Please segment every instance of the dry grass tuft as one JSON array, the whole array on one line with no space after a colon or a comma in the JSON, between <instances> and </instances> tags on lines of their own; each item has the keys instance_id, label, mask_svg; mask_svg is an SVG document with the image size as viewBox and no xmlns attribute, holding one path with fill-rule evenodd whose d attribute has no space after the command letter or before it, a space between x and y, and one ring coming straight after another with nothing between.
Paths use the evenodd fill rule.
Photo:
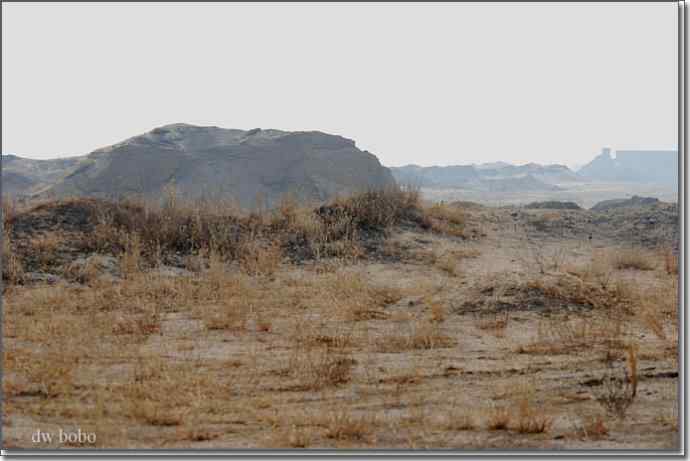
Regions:
<instances>
[{"instance_id":1,"label":"dry grass tuft","mask_svg":"<svg viewBox=\"0 0 690 461\"><path fill-rule=\"evenodd\" d=\"M296 448L301 449L309 447L312 442L312 437L311 433L307 428L299 427L293 424L289 428L278 431L272 441L272 445L277 448Z\"/></svg>"},{"instance_id":2,"label":"dry grass tuft","mask_svg":"<svg viewBox=\"0 0 690 461\"><path fill-rule=\"evenodd\" d=\"M449 348L456 345L456 341L451 337L445 334L438 323L427 320L415 320L410 322L405 326L408 328L397 329L393 332L378 338L375 342L376 350L380 352L391 353L398 353L410 350L423 349Z\"/></svg>"},{"instance_id":3,"label":"dry grass tuft","mask_svg":"<svg viewBox=\"0 0 690 461\"><path fill-rule=\"evenodd\" d=\"M526 433L530 434L547 432L552 424L552 418L543 413L542 409L536 409L531 406L528 399L524 398L519 403L515 425L515 430L520 433Z\"/></svg>"},{"instance_id":4,"label":"dry grass tuft","mask_svg":"<svg viewBox=\"0 0 690 461\"><path fill-rule=\"evenodd\" d=\"M283 258L282 249L276 242L264 244L255 239L250 239L242 245L239 251L239 264L243 271L249 275L272 275L278 270Z\"/></svg>"},{"instance_id":5,"label":"dry grass tuft","mask_svg":"<svg viewBox=\"0 0 690 461\"><path fill-rule=\"evenodd\" d=\"M511 413L509 409L505 407L492 407L489 411L488 415L487 424L487 429L491 431L503 430L507 430L512 419Z\"/></svg>"},{"instance_id":6,"label":"dry grass tuft","mask_svg":"<svg viewBox=\"0 0 690 461\"><path fill-rule=\"evenodd\" d=\"M477 328L481 330L487 331L491 334L497 337L504 337L510 320L509 311L505 311L503 312L491 312L481 313L474 316L474 322Z\"/></svg>"},{"instance_id":7,"label":"dry grass tuft","mask_svg":"<svg viewBox=\"0 0 690 461\"><path fill-rule=\"evenodd\" d=\"M437 203L425 210L425 216L432 231L445 235L457 237L465 237L465 230L466 218L463 209L455 205Z\"/></svg>"},{"instance_id":8,"label":"dry grass tuft","mask_svg":"<svg viewBox=\"0 0 690 461\"><path fill-rule=\"evenodd\" d=\"M604 438L609 435L609 430L605 423L604 419L598 415L596 416L591 416L584 418L580 431L582 432L582 436L586 439L591 440L600 440Z\"/></svg>"},{"instance_id":9,"label":"dry grass tuft","mask_svg":"<svg viewBox=\"0 0 690 461\"><path fill-rule=\"evenodd\" d=\"M23 266L13 249L9 230L3 227L2 263L2 279L7 281L11 284L15 284L21 281L23 278L24 271Z\"/></svg>"},{"instance_id":10,"label":"dry grass tuft","mask_svg":"<svg viewBox=\"0 0 690 461\"><path fill-rule=\"evenodd\" d=\"M460 275L460 271L458 269L458 263L456 259L453 254L447 253L443 254L434 258L435 262L435 266L447 274L452 277L456 277Z\"/></svg>"},{"instance_id":11,"label":"dry grass tuft","mask_svg":"<svg viewBox=\"0 0 690 461\"><path fill-rule=\"evenodd\" d=\"M377 421L374 416L364 415L359 415L343 409L339 409L328 414L325 421L326 429L326 437L331 439L351 441L367 441L372 435L377 425Z\"/></svg>"},{"instance_id":12,"label":"dry grass tuft","mask_svg":"<svg viewBox=\"0 0 690 461\"><path fill-rule=\"evenodd\" d=\"M642 250L638 248L629 248L627 249L621 249L613 253L612 258L613 266L617 269L632 269L646 271L655 269L655 261L647 254Z\"/></svg>"},{"instance_id":13,"label":"dry grass tuft","mask_svg":"<svg viewBox=\"0 0 690 461\"><path fill-rule=\"evenodd\" d=\"M142 250L140 237L136 234L131 234L126 237L125 249L121 256L120 263L120 268L122 275L126 278L132 278L142 270Z\"/></svg>"},{"instance_id":14,"label":"dry grass tuft","mask_svg":"<svg viewBox=\"0 0 690 461\"><path fill-rule=\"evenodd\" d=\"M454 431L470 431L479 429L474 414L460 413L456 410L451 410L444 417L441 425L445 430Z\"/></svg>"},{"instance_id":15,"label":"dry grass tuft","mask_svg":"<svg viewBox=\"0 0 690 461\"><path fill-rule=\"evenodd\" d=\"M664 269L667 275L678 275L679 266L678 257L671 248L666 248L662 251L662 255L664 263Z\"/></svg>"}]
</instances>

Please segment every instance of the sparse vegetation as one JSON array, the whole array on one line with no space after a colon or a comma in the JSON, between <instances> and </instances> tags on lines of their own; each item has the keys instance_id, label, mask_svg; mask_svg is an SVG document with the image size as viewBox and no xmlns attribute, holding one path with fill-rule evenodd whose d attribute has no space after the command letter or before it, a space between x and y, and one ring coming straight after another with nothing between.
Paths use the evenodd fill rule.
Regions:
<instances>
[{"instance_id":1,"label":"sparse vegetation","mask_svg":"<svg viewBox=\"0 0 690 461\"><path fill-rule=\"evenodd\" d=\"M628 249L621 249L614 253L613 260L614 267L617 269L631 269L647 271L655 268L654 262L650 256L641 250L636 248L630 248Z\"/></svg>"},{"instance_id":2,"label":"sparse vegetation","mask_svg":"<svg viewBox=\"0 0 690 461\"><path fill-rule=\"evenodd\" d=\"M7 438L17 445L29 444L21 431L23 418L59 424L75 421L98 432L98 446L253 447L267 448L376 447L456 448L470 440L476 445L567 447L573 437L595 444L613 429L622 434L629 423L642 426L664 443L678 430L670 415L677 397L668 393L642 394L660 381L677 383L678 279L664 252L651 253L655 270L618 270L615 249L543 244L541 264L524 264L524 238L500 223L502 210L467 210L457 205L424 205L415 190L370 191L317 206L305 206L287 198L276 209L244 213L229 204L214 206L208 202L186 202L170 190L160 204L79 199L43 203L31 208L11 208L3 222L4 338L4 389ZM622 419L637 417L637 406L662 404L654 422ZM465 237L476 224L492 232L490 243ZM575 414L571 435L559 432Z\"/></svg>"}]
</instances>

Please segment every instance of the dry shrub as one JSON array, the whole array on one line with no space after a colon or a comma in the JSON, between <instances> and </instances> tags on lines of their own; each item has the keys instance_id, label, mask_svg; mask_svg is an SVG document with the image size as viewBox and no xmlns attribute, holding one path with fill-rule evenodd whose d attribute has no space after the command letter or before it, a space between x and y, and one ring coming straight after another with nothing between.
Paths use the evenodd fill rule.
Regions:
<instances>
[{"instance_id":1,"label":"dry shrub","mask_svg":"<svg viewBox=\"0 0 690 461\"><path fill-rule=\"evenodd\" d=\"M402 291L394 287L381 287L373 285L367 280L363 274L349 271L343 271L318 279L317 283L322 291L321 301L326 303L331 308L342 314L346 320L359 321L388 318L388 314L380 309L389 305L397 303L403 296Z\"/></svg>"},{"instance_id":2,"label":"dry shrub","mask_svg":"<svg viewBox=\"0 0 690 461\"><path fill-rule=\"evenodd\" d=\"M108 272L109 264L105 257L98 255L93 255L85 259L81 259L73 261L67 265L63 272L64 277L69 280L84 284L93 282L99 278L103 274Z\"/></svg>"},{"instance_id":3,"label":"dry shrub","mask_svg":"<svg viewBox=\"0 0 690 461\"><path fill-rule=\"evenodd\" d=\"M326 437L331 439L353 441L364 441L371 437L377 425L377 421L374 416L364 415L356 415L349 411L342 409L337 409L327 415L325 422L326 428Z\"/></svg>"},{"instance_id":4,"label":"dry shrub","mask_svg":"<svg viewBox=\"0 0 690 461\"><path fill-rule=\"evenodd\" d=\"M485 312L474 316L474 322L477 328L487 331L497 337L504 337L510 318L508 311L498 312L492 311L494 312Z\"/></svg>"},{"instance_id":5,"label":"dry shrub","mask_svg":"<svg viewBox=\"0 0 690 461\"><path fill-rule=\"evenodd\" d=\"M57 252L61 245L62 239L55 233L45 233L32 237L29 243L31 250L31 257L35 260L39 267L44 269L59 263Z\"/></svg>"},{"instance_id":6,"label":"dry shrub","mask_svg":"<svg viewBox=\"0 0 690 461\"><path fill-rule=\"evenodd\" d=\"M602 389L595 393L595 399L608 413L619 418L623 418L627 410L632 404L636 396L638 379L637 376L637 361L636 348L628 345L626 366L621 369L614 366L613 360L608 360L607 371L602 378Z\"/></svg>"},{"instance_id":7,"label":"dry shrub","mask_svg":"<svg viewBox=\"0 0 690 461\"><path fill-rule=\"evenodd\" d=\"M315 390L341 385L350 381L353 367L356 363L348 349L352 344L351 333L338 333L331 335L323 333L319 327L309 322L295 322L290 338L292 346L288 367L292 376L298 380L302 389Z\"/></svg>"},{"instance_id":8,"label":"dry shrub","mask_svg":"<svg viewBox=\"0 0 690 461\"><path fill-rule=\"evenodd\" d=\"M245 331L251 310L254 304L252 295L250 293L251 298L243 298L241 294L230 293L229 290L224 290L228 295L212 304L199 304L193 308L195 315L201 318L207 330L222 330Z\"/></svg>"},{"instance_id":9,"label":"dry shrub","mask_svg":"<svg viewBox=\"0 0 690 461\"><path fill-rule=\"evenodd\" d=\"M640 299L643 294L640 289L623 280L608 280L605 286L588 278L586 274L576 274L571 271L570 273L558 274L554 277L545 277L528 281L520 290L527 296L532 296L537 293L551 301L566 305L574 305L607 311L615 311L633 313Z\"/></svg>"},{"instance_id":10,"label":"dry shrub","mask_svg":"<svg viewBox=\"0 0 690 461\"><path fill-rule=\"evenodd\" d=\"M12 243L12 225L16 211L16 206L15 202L3 197L1 210L2 214L2 236L3 240L2 245L2 279L7 281L12 284L18 283L22 279L23 273L23 267L20 260L14 251Z\"/></svg>"},{"instance_id":11,"label":"dry shrub","mask_svg":"<svg viewBox=\"0 0 690 461\"><path fill-rule=\"evenodd\" d=\"M581 429L582 435L585 439L594 440L599 440L604 438L609 435L609 430L605 423L604 419L599 415L593 416L585 417L582 422Z\"/></svg>"},{"instance_id":12,"label":"dry shrub","mask_svg":"<svg viewBox=\"0 0 690 461\"><path fill-rule=\"evenodd\" d=\"M119 317L114 323L112 327L112 335L132 335L131 341L142 342L150 335L160 332L160 315L156 312L149 312L142 314L130 314L126 316Z\"/></svg>"},{"instance_id":13,"label":"dry shrub","mask_svg":"<svg viewBox=\"0 0 690 461\"><path fill-rule=\"evenodd\" d=\"M182 425L192 412L198 413L204 402L221 396L227 391L220 389L215 377L202 373L192 364L175 362L160 355L138 355L135 360L135 367L127 382L114 385L113 392L121 402L118 412L124 416L155 426L175 426ZM200 389L204 389L203 397L199 395Z\"/></svg>"},{"instance_id":14,"label":"dry shrub","mask_svg":"<svg viewBox=\"0 0 690 461\"><path fill-rule=\"evenodd\" d=\"M628 248L626 249L621 249L613 253L612 258L613 265L617 269L631 269L647 271L655 268L654 260L640 248Z\"/></svg>"},{"instance_id":15,"label":"dry shrub","mask_svg":"<svg viewBox=\"0 0 690 461\"><path fill-rule=\"evenodd\" d=\"M568 268L567 273L577 277L587 283L594 285L604 290L608 288L614 279L613 262L609 251L595 250L592 254L590 261L586 266L578 268L572 267Z\"/></svg>"},{"instance_id":16,"label":"dry shrub","mask_svg":"<svg viewBox=\"0 0 690 461\"><path fill-rule=\"evenodd\" d=\"M300 389L313 391L345 384L351 380L352 374L352 369L356 362L350 354L334 347L305 347L299 346L293 349L289 362L289 368L294 378L298 380Z\"/></svg>"},{"instance_id":17,"label":"dry shrub","mask_svg":"<svg viewBox=\"0 0 690 461\"><path fill-rule=\"evenodd\" d=\"M646 300L641 303L637 313L646 327L650 329L659 339L666 340L667 336L664 329L663 314L657 307L659 306Z\"/></svg>"},{"instance_id":18,"label":"dry shrub","mask_svg":"<svg viewBox=\"0 0 690 461\"><path fill-rule=\"evenodd\" d=\"M550 271L560 271L564 265L568 254L567 250L561 246L550 248L541 241L526 235L523 240L524 254L519 255L518 259L526 269L531 272L537 272L543 275Z\"/></svg>"},{"instance_id":19,"label":"dry shrub","mask_svg":"<svg viewBox=\"0 0 690 461\"><path fill-rule=\"evenodd\" d=\"M312 437L309 430L293 424L285 429L277 431L271 442L274 447L279 448L308 448L311 444Z\"/></svg>"},{"instance_id":20,"label":"dry shrub","mask_svg":"<svg viewBox=\"0 0 690 461\"><path fill-rule=\"evenodd\" d=\"M126 237L125 249L120 258L120 268L122 275L126 278L131 278L140 272L142 268L141 247L141 240L137 234L131 234Z\"/></svg>"},{"instance_id":21,"label":"dry shrub","mask_svg":"<svg viewBox=\"0 0 690 461\"><path fill-rule=\"evenodd\" d=\"M10 234L10 232L3 230L2 264L2 279L7 281L12 284L15 284L21 281L23 277L24 270L20 260L17 256L13 249Z\"/></svg>"},{"instance_id":22,"label":"dry shrub","mask_svg":"<svg viewBox=\"0 0 690 461\"><path fill-rule=\"evenodd\" d=\"M509 409L505 407L493 407L488 411L487 424L487 429L492 431L501 430L507 430L512 419L511 413Z\"/></svg>"},{"instance_id":23,"label":"dry shrub","mask_svg":"<svg viewBox=\"0 0 690 461\"><path fill-rule=\"evenodd\" d=\"M446 314L444 306L440 302L432 300L430 300L427 302L430 308L430 321L436 323L440 323L444 322L446 318Z\"/></svg>"},{"instance_id":24,"label":"dry shrub","mask_svg":"<svg viewBox=\"0 0 690 461\"><path fill-rule=\"evenodd\" d=\"M177 426L182 424L183 418L179 411L173 409L165 408L152 401L145 400L137 402L137 404L132 406L131 417L135 419L154 426Z\"/></svg>"},{"instance_id":25,"label":"dry shrub","mask_svg":"<svg viewBox=\"0 0 690 461\"><path fill-rule=\"evenodd\" d=\"M465 237L465 230L466 218L463 209L455 205L450 205L442 203L437 203L430 207L424 209L425 217L432 231L445 235L457 237Z\"/></svg>"},{"instance_id":26,"label":"dry shrub","mask_svg":"<svg viewBox=\"0 0 690 461\"><path fill-rule=\"evenodd\" d=\"M674 276L670 277L661 276L654 285L633 288L631 284L627 286L628 294L632 301L632 311L640 320L643 325L651 331L660 339L673 341L672 333L677 325L678 317L678 278Z\"/></svg>"},{"instance_id":27,"label":"dry shrub","mask_svg":"<svg viewBox=\"0 0 690 461\"><path fill-rule=\"evenodd\" d=\"M19 349L12 352L5 351L5 373L15 373L26 378L26 387L21 388L15 387L12 391L13 395L30 394L37 394L45 398L54 398L67 394L74 389L74 373L77 365L71 356L57 351L51 354L44 352L35 352L24 349Z\"/></svg>"},{"instance_id":28,"label":"dry shrub","mask_svg":"<svg viewBox=\"0 0 690 461\"><path fill-rule=\"evenodd\" d=\"M398 328L393 332L378 338L375 342L376 349L380 352L391 353L397 353L410 350L423 349L449 348L455 346L456 342L454 339L442 332L441 328L438 323L426 320L409 321L406 328L402 329Z\"/></svg>"},{"instance_id":29,"label":"dry shrub","mask_svg":"<svg viewBox=\"0 0 690 461\"><path fill-rule=\"evenodd\" d=\"M371 243L386 236L391 227L402 224L424 226L424 214L420 204L418 191L393 188L361 192L317 208L299 206L292 200L285 200L274 212L258 211L247 214L220 199L213 201L207 199L185 200L170 186L160 202L127 199L116 202L96 199L75 199L48 202L18 215L25 218L47 217L77 216L79 223L66 222L67 226L78 227L69 231L81 232L70 245L84 251L119 255L130 250L133 238L138 238L141 266L154 266L161 263L177 265L180 259L198 254L201 250L213 248L227 261L241 260L242 265L251 273L272 273L282 258L277 247L294 260L334 257L354 260L381 245ZM33 258L45 264L51 263L55 257L53 236L45 237L37 236ZM54 223L59 228L65 223Z\"/></svg>"},{"instance_id":30,"label":"dry shrub","mask_svg":"<svg viewBox=\"0 0 690 461\"><path fill-rule=\"evenodd\" d=\"M518 404L517 415L515 423L515 429L517 432L530 434L547 432L552 423L552 419L540 409L536 409L532 406L527 398L523 398Z\"/></svg>"},{"instance_id":31,"label":"dry shrub","mask_svg":"<svg viewBox=\"0 0 690 461\"><path fill-rule=\"evenodd\" d=\"M664 263L664 269L667 275L678 275L679 269L679 262L678 257L671 248L666 248L662 250L662 255Z\"/></svg>"},{"instance_id":32,"label":"dry shrub","mask_svg":"<svg viewBox=\"0 0 690 461\"><path fill-rule=\"evenodd\" d=\"M436 267L438 268L452 277L457 277L460 273L457 267L458 265L457 261L452 254L445 253L442 255L434 258Z\"/></svg>"},{"instance_id":33,"label":"dry shrub","mask_svg":"<svg viewBox=\"0 0 690 461\"><path fill-rule=\"evenodd\" d=\"M2 199L1 213L2 211L2 223L3 229L10 229L17 212L17 203L10 198L4 197Z\"/></svg>"},{"instance_id":34,"label":"dry shrub","mask_svg":"<svg viewBox=\"0 0 690 461\"><path fill-rule=\"evenodd\" d=\"M396 186L377 190L370 190L353 195L341 203L355 219L358 228L365 230L385 230L405 220L417 219L417 214L420 207L420 198L419 191L411 188L401 188Z\"/></svg>"},{"instance_id":35,"label":"dry shrub","mask_svg":"<svg viewBox=\"0 0 690 461\"><path fill-rule=\"evenodd\" d=\"M519 347L517 352L522 353L549 354L558 354L575 352L580 350L584 347L590 347L595 336L591 331L594 326L593 322L589 319L584 318L582 319L568 321L544 319L540 320L537 327L537 334L535 339L530 343Z\"/></svg>"},{"instance_id":36,"label":"dry shrub","mask_svg":"<svg viewBox=\"0 0 690 461\"><path fill-rule=\"evenodd\" d=\"M282 250L278 244L274 242L266 243L260 242L258 239L250 239L242 245L239 251L239 260L240 266L244 272L250 275L272 275L278 270L283 258Z\"/></svg>"},{"instance_id":37,"label":"dry shrub","mask_svg":"<svg viewBox=\"0 0 690 461\"><path fill-rule=\"evenodd\" d=\"M458 259L474 259L480 257L481 253L478 249L470 248L463 248L451 250L451 254Z\"/></svg>"},{"instance_id":38,"label":"dry shrub","mask_svg":"<svg viewBox=\"0 0 690 461\"><path fill-rule=\"evenodd\" d=\"M476 430L478 427L474 414L460 413L455 409L448 411L447 413L442 421L442 426L445 430L452 431L467 431Z\"/></svg>"}]
</instances>

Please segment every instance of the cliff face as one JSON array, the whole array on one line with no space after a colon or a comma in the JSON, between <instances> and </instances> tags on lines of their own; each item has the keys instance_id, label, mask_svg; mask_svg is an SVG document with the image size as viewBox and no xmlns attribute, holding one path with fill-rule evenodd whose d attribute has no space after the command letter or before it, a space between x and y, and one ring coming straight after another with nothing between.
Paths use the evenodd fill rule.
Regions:
<instances>
[{"instance_id":1,"label":"cliff face","mask_svg":"<svg viewBox=\"0 0 690 461\"><path fill-rule=\"evenodd\" d=\"M150 132L93 152L76 170L48 190L47 194L59 196L74 195L101 197L115 197L135 194L153 197L158 197L166 186L173 185L181 195L192 198L204 196L234 198L242 207L253 207L259 197L269 206L274 206L287 193L300 200L326 200L338 194L346 194L368 188L378 188L393 185L395 181L389 170L381 165L373 154L358 149L352 140L319 132L287 132L276 130L238 130L175 124L154 129Z\"/></svg>"},{"instance_id":2,"label":"cliff face","mask_svg":"<svg viewBox=\"0 0 690 461\"><path fill-rule=\"evenodd\" d=\"M615 159L611 155L609 149L604 149L601 154L579 170L579 174L589 179L608 181L618 181L642 183L651 183L677 185L678 169L678 151L617 151Z\"/></svg>"}]
</instances>

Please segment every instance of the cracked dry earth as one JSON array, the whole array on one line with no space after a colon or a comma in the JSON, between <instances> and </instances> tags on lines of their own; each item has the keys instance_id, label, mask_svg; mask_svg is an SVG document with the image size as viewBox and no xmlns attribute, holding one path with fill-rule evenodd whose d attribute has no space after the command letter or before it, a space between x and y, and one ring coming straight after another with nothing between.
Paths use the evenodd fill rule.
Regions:
<instances>
[{"instance_id":1,"label":"cracked dry earth","mask_svg":"<svg viewBox=\"0 0 690 461\"><path fill-rule=\"evenodd\" d=\"M84 284L9 286L4 296L4 448L239 448L572 449L672 449L678 446L677 275L669 275L659 251L637 248L652 268L616 268L612 262L619 243L598 239L544 237L536 243L527 230L513 226L508 211L483 209L468 212L485 237L474 240L455 239L423 232L395 230L384 248L390 258L349 263L327 260L301 265L283 264L274 275L249 277L232 268L213 267L203 274L173 276L150 272ZM31 442L36 430L53 433L79 430L96 434L95 444Z\"/></svg>"}]
</instances>

